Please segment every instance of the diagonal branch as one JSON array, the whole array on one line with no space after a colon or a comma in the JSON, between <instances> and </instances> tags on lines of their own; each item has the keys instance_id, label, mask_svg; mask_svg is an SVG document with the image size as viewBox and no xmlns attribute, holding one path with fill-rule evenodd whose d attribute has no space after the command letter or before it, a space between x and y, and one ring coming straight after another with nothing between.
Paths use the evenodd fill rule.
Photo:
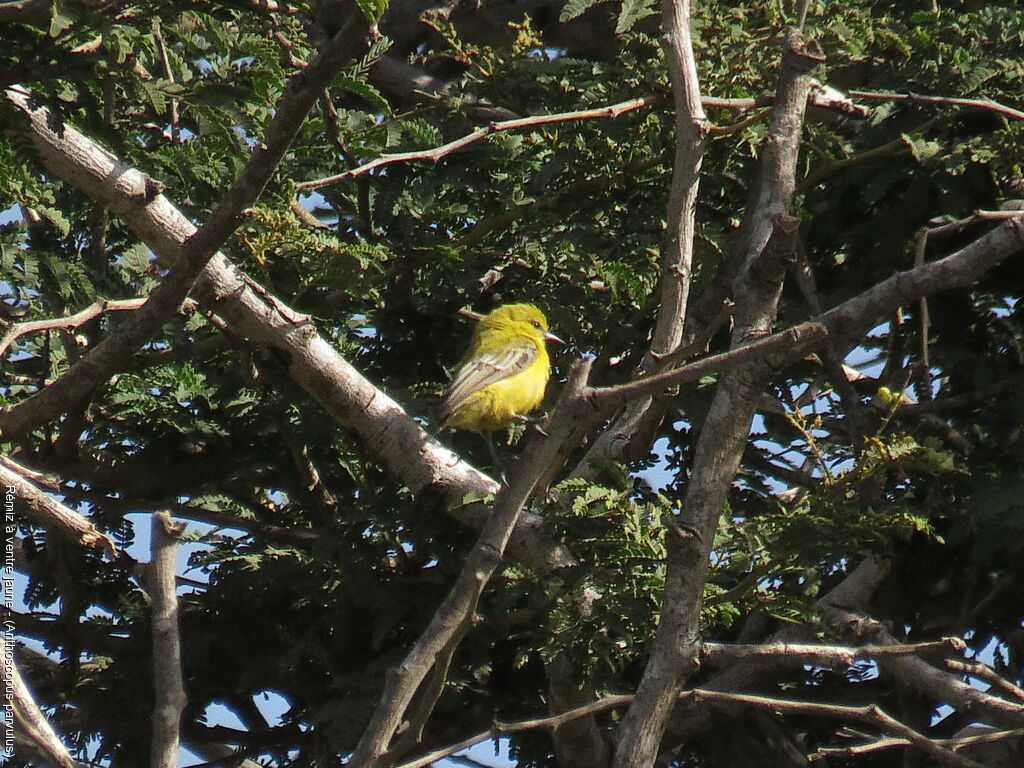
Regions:
<instances>
[{"instance_id":1,"label":"diagonal branch","mask_svg":"<svg viewBox=\"0 0 1024 768\"><path fill-rule=\"evenodd\" d=\"M118 553L112 540L97 530L93 523L80 514L57 501L21 475L35 475L6 457L0 465L0 485L5 485L20 503L28 520L34 524L57 533L83 546L99 548L111 560L117 559Z\"/></svg>"},{"instance_id":2,"label":"diagonal branch","mask_svg":"<svg viewBox=\"0 0 1024 768\"><path fill-rule=\"evenodd\" d=\"M453 586L404 660L386 674L384 689L370 722L347 764L350 768L375 768L381 764L414 696L432 668L444 661L454 642L458 643L471 625L470 621L485 586L500 564L522 508L531 494L540 476L572 433L576 422L587 419L589 406L584 395L586 378L589 374L590 360L584 360L575 365L547 427L547 436L536 434L526 446L508 485L498 493L490 515Z\"/></svg>"},{"instance_id":3,"label":"diagonal branch","mask_svg":"<svg viewBox=\"0 0 1024 768\"><path fill-rule=\"evenodd\" d=\"M354 48L353 30L362 38L364 30L353 22L337 33L333 41L284 93L263 139L219 206L212 212L206 224L179 244L171 273L155 288L143 306L52 384L14 406L5 409L0 424L6 436L17 435L64 412L69 405L88 397L105 379L124 366L133 354L152 336L185 299L197 277L240 222L243 211L255 203L322 90L350 56ZM61 151L64 129L52 125L50 111L35 105L31 94L18 86L5 90L5 100L44 157ZM86 191L91 191L91 182L106 185L135 182L134 171L121 165L108 152L103 159L113 167L114 176L96 178L96 168L85 170L93 179L78 177L70 181ZM133 202L137 206L160 208L171 205L159 194L158 184L147 179L141 196Z\"/></svg>"},{"instance_id":4,"label":"diagonal branch","mask_svg":"<svg viewBox=\"0 0 1024 768\"><path fill-rule=\"evenodd\" d=\"M489 517L484 505L464 503L467 495L483 496L497 491L499 484L435 441L397 403L363 376L339 354L330 341L317 333L312 322L275 298L269 291L237 270L221 253L214 255L196 281L192 293L202 306L258 348L270 351L285 361L290 375L335 421L355 433L412 492L445 507L445 511L463 523L480 529ZM36 145L48 172L82 189L119 216L156 255L163 266L172 268L184 258L185 246L197 228L163 195L152 196L151 184L141 172L127 167L89 138L66 124L59 136L48 129L53 116L48 111L24 105L31 118L25 126ZM520 518L510 546L510 554L531 567L544 572L574 562L567 548L541 534L541 518L526 512ZM35 413L0 411L0 429L4 434L24 432L37 422Z\"/></svg>"},{"instance_id":5,"label":"diagonal branch","mask_svg":"<svg viewBox=\"0 0 1024 768\"><path fill-rule=\"evenodd\" d=\"M5 632L0 635L0 667L15 724L19 731L18 738L27 741L36 752L53 768L78 768L79 764L74 760L41 711L32 696L19 671L14 659L14 645Z\"/></svg>"},{"instance_id":6,"label":"diagonal branch","mask_svg":"<svg viewBox=\"0 0 1024 768\"><path fill-rule=\"evenodd\" d=\"M686 513L684 535L667 537L667 570L658 630L636 697L620 727L613 765L617 768L645 768L653 764L679 688L694 668L700 641L700 605L712 540L747 439L750 423L771 369L763 363L736 369L722 376L696 446L689 486L681 507ZM752 339L770 332L780 297L786 247L795 233L788 213L791 206L803 118L812 82L809 73L823 58L818 45L792 30L786 38L772 123L761 149L760 173L745 217L742 235L746 247L736 287L737 296L733 348L745 346Z\"/></svg>"}]
</instances>

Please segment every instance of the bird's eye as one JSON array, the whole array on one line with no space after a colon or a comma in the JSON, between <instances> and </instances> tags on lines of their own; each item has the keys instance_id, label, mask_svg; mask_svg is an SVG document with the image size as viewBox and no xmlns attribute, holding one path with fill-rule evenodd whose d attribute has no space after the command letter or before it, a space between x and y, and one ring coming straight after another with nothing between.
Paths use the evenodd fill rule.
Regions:
<instances>
[{"instance_id":1,"label":"bird's eye","mask_svg":"<svg viewBox=\"0 0 1024 768\"><path fill-rule=\"evenodd\" d=\"M541 325L539 321L533 320L535 321L530 321L530 324L534 327L538 329L538 330L541 329Z\"/></svg>"}]
</instances>

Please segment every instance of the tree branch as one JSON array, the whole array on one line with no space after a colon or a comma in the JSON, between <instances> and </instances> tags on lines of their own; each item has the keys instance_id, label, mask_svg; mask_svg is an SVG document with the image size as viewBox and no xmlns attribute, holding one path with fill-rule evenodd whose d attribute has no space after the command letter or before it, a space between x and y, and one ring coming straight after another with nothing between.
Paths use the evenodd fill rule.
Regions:
<instances>
[{"instance_id":1,"label":"tree branch","mask_svg":"<svg viewBox=\"0 0 1024 768\"><path fill-rule=\"evenodd\" d=\"M297 183L294 188L301 192L321 188L346 179L359 177L374 170L394 163L423 160L435 163L453 153L496 133L578 120L599 119L612 119L654 103L656 97L643 97L625 101L604 107L506 120L493 122L457 139L437 147L400 153L385 154L342 173L320 179Z\"/></svg>"},{"instance_id":2,"label":"tree branch","mask_svg":"<svg viewBox=\"0 0 1024 768\"><path fill-rule=\"evenodd\" d=\"M963 768L986 768L982 764L957 754L946 747L930 739L887 714L876 705L854 706L788 700L769 697L695 689L680 696L684 698L692 698L694 703L729 708L736 706L751 707L778 714L796 714L833 717L866 722L902 739L943 764Z\"/></svg>"},{"instance_id":3,"label":"tree branch","mask_svg":"<svg viewBox=\"0 0 1024 768\"><path fill-rule=\"evenodd\" d=\"M339 355L331 342L316 333L313 323L272 296L265 288L242 274L220 252L211 259L194 284L193 294L203 308L219 317L258 348L272 351L287 363L289 374L338 422L356 434L414 494L427 489L442 502L449 514L477 530L489 516L481 504L464 504L466 495L482 496L496 492L498 484L435 441L395 401L382 392ZM161 264L173 268L183 257L186 244L197 231L190 221L162 195L152 196L151 184L141 172L129 168L68 124L59 135L48 129L52 118L48 110L25 107L31 117L26 127L38 147L47 169L110 207L158 257ZM566 547L541 535L541 518L524 512L510 544L510 554L531 567L544 572L574 562ZM19 413L20 423L12 423L11 413L0 411L0 429L14 433L35 423L35 414Z\"/></svg>"},{"instance_id":4,"label":"tree branch","mask_svg":"<svg viewBox=\"0 0 1024 768\"><path fill-rule=\"evenodd\" d=\"M1024 703L1011 702L982 691L964 682L954 675L938 669L922 659L902 656L879 659L879 665L883 673L892 675L902 687L923 693L933 700L943 702L957 710L970 713L972 718L990 723L1003 728L1024 728ZM842 638L850 638L880 646L900 645L899 641L879 622L870 617L835 604L822 611L822 619L824 624Z\"/></svg>"},{"instance_id":5,"label":"tree branch","mask_svg":"<svg viewBox=\"0 0 1024 768\"><path fill-rule=\"evenodd\" d=\"M354 48L352 37L353 24L340 31L319 56L285 92L260 143L222 201L199 231L191 233L179 244L171 273L152 291L145 304L51 385L0 413L0 427L6 436L18 435L62 413L70 403L79 402L122 366L183 302L196 279L240 222L243 211L256 202L319 94L348 59ZM17 86L5 90L5 99L45 159L65 152L64 130L52 128L52 115L47 109L35 106L31 94ZM94 187L137 183L133 172L104 151L103 164L113 166L113 176L98 176L96 168L84 169L81 177L70 181L91 195ZM147 179L134 205L163 209L171 205L159 193L159 184Z\"/></svg>"},{"instance_id":6,"label":"tree branch","mask_svg":"<svg viewBox=\"0 0 1024 768\"><path fill-rule=\"evenodd\" d=\"M400 665L388 671L383 692L368 726L347 765L351 768L376 768L382 761L414 695L431 669L443 660L452 643L457 643L471 624L465 620L473 615L484 587L499 565L521 510L534 488L538 479L557 453L561 444L572 434L575 423L586 417L589 407L584 394L591 361L585 360L576 364L547 426L547 437L537 434L528 442L508 484L497 495L490 515L453 586L412 648Z\"/></svg>"},{"instance_id":7,"label":"tree branch","mask_svg":"<svg viewBox=\"0 0 1024 768\"><path fill-rule=\"evenodd\" d=\"M714 531L746 442L750 422L767 379L766 365L736 369L722 377L698 441L686 496L681 506L685 513L685 530L692 535L667 537L668 563L659 625L649 660L634 701L619 729L614 768L646 768L653 763L681 682L693 671L700 642L699 625L700 603ZM736 321L732 347L744 346L752 337L770 330L781 291L781 250L768 246L788 236L782 220L791 206L803 116L812 82L808 74L823 58L817 44L794 31L787 35L772 123L762 148L759 180L745 217L743 232L746 250L737 284Z\"/></svg>"},{"instance_id":8,"label":"tree branch","mask_svg":"<svg viewBox=\"0 0 1024 768\"><path fill-rule=\"evenodd\" d=\"M694 265L695 212L708 121L704 112L696 63L690 31L690 0L663 0L661 5L662 25L662 46L665 52L672 86L675 115L675 147L672 182L666 207L667 235L662 254L659 276L659 304L651 341L638 369L639 375L659 373L669 365L662 358L682 343ZM653 439L652 434L663 418L665 406L648 394L624 404L623 410L595 441L573 472L573 476L594 479L602 466L626 453L631 445L640 445L645 452Z\"/></svg>"},{"instance_id":9,"label":"tree branch","mask_svg":"<svg viewBox=\"0 0 1024 768\"><path fill-rule=\"evenodd\" d=\"M976 661L968 662L952 659L945 659L943 662L948 669L970 676L987 683L994 688L1000 689L1024 702L1024 690L1014 684L1000 675L988 665Z\"/></svg>"},{"instance_id":10,"label":"tree branch","mask_svg":"<svg viewBox=\"0 0 1024 768\"><path fill-rule=\"evenodd\" d=\"M182 679L176 586L177 542L185 527L183 523L175 523L166 512L152 514L152 550L148 588L151 602L154 691L155 699L152 720L151 755L150 765L154 768L174 768L178 765L181 716L187 702Z\"/></svg>"},{"instance_id":11,"label":"tree branch","mask_svg":"<svg viewBox=\"0 0 1024 768\"><path fill-rule=\"evenodd\" d=\"M4 354L10 345L19 337L42 330L59 329L74 330L90 320L106 312L135 310L142 306L146 300L141 299L117 300L97 299L92 305L72 315L60 318L21 322L11 325L0 340L0 357Z\"/></svg>"},{"instance_id":12,"label":"tree branch","mask_svg":"<svg viewBox=\"0 0 1024 768\"><path fill-rule=\"evenodd\" d=\"M824 757L835 755L853 757L877 751L912 745L908 739L895 737L883 737L861 744L844 747L819 747L816 751L817 756ZM1024 729L1012 729L970 736L944 739L932 739L933 743L955 751L974 746L1024 737Z\"/></svg>"},{"instance_id":13,"label":"tree branch","mask_svg":"<svg viewBox=\"0 0 1024 768\"><path fill-rule=\"evenodd\" d=\"M10 687L4 692L9 694L14 722L19 729L18 738L25 739L38 754L53 768L79 768L79 764L74 760L38 707L20 673L14 659L14 645L5 632L0 634L0 665L3 671L3 679Z\"/></svg>"},{"instance_id":14,"label":"tree branch","mask_svg":"<svg viewBox=\"0 0 1024 768\"><path fill-rule=\"evenodd\" d=\"M851 90L848 95L854 98L870 100L891 101L907 101L915 103L940 104L993 112L1014 119L1024 119L1024 112L988 99L974 99L904 93Z\"/></svg>"},{"instance_id":15,"label":"tree branch","mask_svg":"<svg viewBox=\"0 0 1024 768\"><path fill-rule=\"evenodd\" d=\"M21 476L22 472L27 475L35 474L7 458L0 465L0 484L13 488L13 492L22 505L28 519L32 523L53 531L83 546L99 548L110 560L117 559L118 553L112 540L98 531L91 521L57 501Z\"/></svg>"},{"instance_id":16,"label":"tree branch","mask_svg":"<svg viewBox=\"0 0 1024 768\"><path fill-rule=\"evenodd\" d=\"M938 641L887 646L860 646L856 647L777 642L768 642L760 644L732 644L708 642L703 643L700 656L702 663L714 666L724 666L758 660L778 660L790 663L848 667L858 660L870 659L877 660L884 657L914 655L938 652L963 651L966 646L961 638L949 637Z\"/></svg>"},{"instance_id":17,"label":"tree branch","mask_svg":"<svg viewBox=\"0 0 1024 768\"><path fill-rule=\"evenodd\" d=\"M457 743L428 753L414 760L400 764L394 768L422 768L446 757L450 756L484 741L517 732L547 728L554 730L569 723L607 710L621 707L630 703L634 697L630 695L609 695L584 705L553 715L546 717L506 723L496 722L493 728L469 737Z\"/></svg>"}]
</instances>

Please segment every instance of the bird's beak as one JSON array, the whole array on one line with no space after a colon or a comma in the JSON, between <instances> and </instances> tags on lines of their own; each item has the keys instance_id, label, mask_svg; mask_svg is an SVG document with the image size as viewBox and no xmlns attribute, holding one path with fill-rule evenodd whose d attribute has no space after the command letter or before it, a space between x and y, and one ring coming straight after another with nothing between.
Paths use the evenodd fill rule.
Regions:
<instances>
[{"instance_id":1,"label":"bird's beak","mask_svg":"<svg viewBox=\"0 0 1024 768\"><path fill-rule=\"evenodd\" d=\"M550 332L545 332L544 337L546 341L555 343L561 345L565 345L566 342L554 334Z\"/></svg>"}]
</instances>

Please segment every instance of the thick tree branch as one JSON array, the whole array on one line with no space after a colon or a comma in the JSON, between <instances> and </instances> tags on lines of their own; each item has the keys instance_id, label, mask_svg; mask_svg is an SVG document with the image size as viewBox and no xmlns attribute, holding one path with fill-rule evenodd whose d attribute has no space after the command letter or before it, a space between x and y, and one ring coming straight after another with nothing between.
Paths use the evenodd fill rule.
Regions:
<instances>
[{"instance_id":1,"label":"thick tree branch","mask_svg":"<svg viewBox=\"0 0 1024 768\"><path fill-rule=\"evenodd\" d=\"M151 602L154 694L155 698L152 720L151 755L150 765L154 768L173 768L178 764L180 739L181 715L187 702L182 678L176 583L177 542L185 526L172 520L168 514L161 512L152 515L152 556L147 587Z\"/></svg>"},{"instance_id":2,"label":"thick tree branch","mask_svg":"<svg viewBox=\"0 0 1024 768\"><path fill-rule=\"evenodd\" d=\"M0 638L0 666L3 672L2 678L10 686L6 692L10 697L11 709L15 724L18 729L18 738L27 741L33 750L52 768L79 768L79 764L74 760L38 707L22 677L15 662L13 642L4 633Z\"/></svg>"},{"instance_id":3,"label":"thick tree branch","mask_svg":"<svg viewBox=\"0 0 1024 768\"><path fill-rule=\"evenodd\" d=\"M882 673L892 675L903 688L923 693L933 700L947 704L957 710L970 713L971 718L1004 728L1024 728L1024 702L1011 702L975 688L952 674L939 669L922 659L912 657L896 656L878 660ZM835 604L822 612L822 621L841 638L851 638L858 642L868 642L880 646L891 646L901 644L881 623L866 615Z\"/></svg>"},{"instance_id":4,"label":"thick tree branch","mask_svg":"<svg viewBox=\"0 0 1024 768\"><path fill-rule=\"evenodd\" d=\"M482 505L462 503L465 496L493 494L499 485L435 441L403 409L344 360L328 340L317 334L313 324L239 271L219 252L211 259L194 284L193 295L206 310L216 314L240 336L285 360L292 377L340 424L352 431L365 445L371 446L392 472L416 494L428 488L443 501L449 513L466 524L480 529L489 515ZM116 158L68 124L59 135L49 130L50 112L25 105L31 118L27 127L49 172L84 190L124 220L137 236L151 248L164 266L173 268L184 256L185 247L197 230L163 195L151 196L151 184L141 172L124 167ZM510 545L510 554L530 566L544 571L574 562L565 547L540 535L541 520L533 514L523 514ZM11 414L0 412L0 429L16 432L36 422L23 412L12 425Z\"/></svg>"},{"instance_id":5,"label":"thick tree branch","mask_svg":"<svg viewBox=\"0 0 1024 768\"><path fill-rule=\"evenodd\" d=\"M112 540L97 530L91 521L57 501L21 476L21 470L27 475L35 474L6 458L0 465L0 484L11 487L16 498L16 503L24 512L27 519L34 524L55 532L83 546L99 548L111 560L117 559L118 553Z\"/></svg>"},{"instance_id":6,"label":"thick tree branch","mask_svg":"<svg viewBox=\"0 0 1024 768\"><path fill-rule=\"evenodd\" d=\"M70 403L80 402L116 371L126 366L129 359L183 302L196 279L240 222L243 211L256 202L320 93L354 51L355 35L348 27L339 32L324 51L285 92L260 143L222 201L199 231L191 233L178 247L171 273L154 289L145 304L51 385L0 413L0 427L6 436L18 435L62 413ZM34 104L30 93L14 86L4 92L7 104L44 157L63 152L63 130L53 128L49 111ZM136 173L105 152L104 163L114 167L111 177L97 177L96 168L81 169L85 173L69 181L89 193L93 184L108 186L137 181L131 177ZM157 208L170 207L154 181L146 180L142 195L134 201L134 205ZM364 29L352 23L351 28L362 37Z\"/></svg>"},{"instance_id":7,"label":"thick tree branch","mask_svg":"<svg viewBox=\"0 0 1024 768\"><path fill-rule=\"evenodd\" d=\"M940 652L963 651L966 646L962 639L952 637L932 642L883 646L839 646L781 642L769 642L758 644L703 643L700 657L703 664L714 666L722 666L759 660L776 660L788 663L849 667L859 660L871 659L876 660L886 657L919 655Z\"/></svg>"},{"instance_id":8,"label":"thick tree branch","mask_svg":"<svg viewBox=\"0 0 1024 768\"><path fill-rule=\"evenodd\" d=\"M718 520L746 442L750 422L770 370L764 365L744 367L726 374L719 385L697 443L688 490L683 503L685 529L692 535L667 537L668 562L659 627L636 698L620 726L614 764L618 768L645 768L652 766L681 682L693 671L700 642L699 625L700 604L711 544ZM736 321L732 346L744 346L752 338L770 331L781 289L784 249L773 246L791 237L789 222L783 220L791 206L803 116L812 82L808 73L822 58L817 44L794 31L787 35L772 123L762 148L760 175L744 221L746 250L737 284Z\"/></svg>"},{"instance_id":9,"label":"thick tree branch","mask_svg":"<svg viewBox=\"0 0 1024 768\"><path fill-rule=\"evenodd\" d=\"M523 506L531 494L539 478L557 453L561 443L568 439L576 422L586 417L589 407L583 395L590 365L588 360L576 365L547 426L547 436L536 435L528 442L507 486L498 493L490 516L455 582L419 639L400 665L387 672L383 693L369 724L347 765L351 768L374 768L381 764L415 694L431 669L445 658L453 643L457 643L471 624L466 620L473 615L482 591L500 563Z\"/></svg>"}]
</instances>

